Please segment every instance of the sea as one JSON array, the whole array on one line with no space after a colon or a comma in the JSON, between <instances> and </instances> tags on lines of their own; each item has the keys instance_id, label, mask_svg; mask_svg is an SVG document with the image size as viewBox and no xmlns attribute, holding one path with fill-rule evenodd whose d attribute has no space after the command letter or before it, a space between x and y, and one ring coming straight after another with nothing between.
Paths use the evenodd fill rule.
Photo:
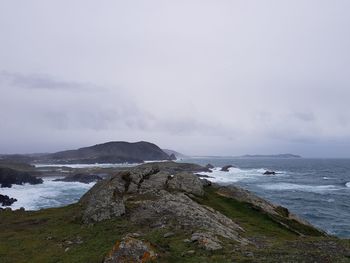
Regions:
<instances>
[{"instance_id":1,"label":"sea","mask_svg":"<svg viewBox=\"0 0 350 263\"><path fill-rule=\"evenodd\" d=\"M240 186L253 192L259 196L279 205L286 207L293 213L331 234L339 237L350 238L350 159L317 159L295 158L290 159L274 158L238 158L216 157L195 157L179 160L181 162L189 162L204 165L211 163L214 167L211 173L205 173L212 182L225 185L233 184ZM93 183L87 184L75 182L58 182L51 177L46 177L43 184L35 185L15 185L11 188L1 188L0 193L15 198L19 200L12 205L12 209L23 207L27 210L37 210L45 208L63 206L75 202L95 184ZM227 165L234 165L228 172L220 171L221 167ZM276 175L263 175L266 170L276 171ZM75 164L74 168L79 168L79 164ZM108 163L108 168L114 165Z\"/></svg>"}]
</instances>

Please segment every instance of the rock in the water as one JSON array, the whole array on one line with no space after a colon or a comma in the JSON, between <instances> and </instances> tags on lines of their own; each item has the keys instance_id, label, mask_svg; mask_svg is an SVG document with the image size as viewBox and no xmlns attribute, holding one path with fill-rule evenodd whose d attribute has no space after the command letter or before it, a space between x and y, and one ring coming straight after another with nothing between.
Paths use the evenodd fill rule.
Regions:
<instances>
[{"instance_id":1,"label":"rock in the water","mask_svg":"<svg viewBox=\"0 0 350 263\"><path fill-rule=\"evenodd\" d=\"M129 236L125 236L121 241L117 241L113 248L104 260L104 263L128 263L133 262L138 263L142 263L154 261L158 257L154 250L152 245L148 242L142 241L138 239Z\"/></svg>"},{"instance_id":2,"label":"rock in the water","mask_svg":"<svg viewBox=\"0 0 350 263\"><path fill-rule=\"evenodd\" d=\"M78 174L70 175L65 177L65 178L53 180L56 181L73 182L89 183L98 181L103 179L100 176L92 174L84 174L80 173Z\"/></svg>"},{"instance_id":3,"label":"rock in the water","mask_svg":"<svg viewBox=\"0 0 350 263\"><path fill-rule=\"evenodd\" d=\"M274 175L277 173L273 171L266 171L262 174L267 175Z\"/></svg>"},{"instance_id":4,"label":"rock in the water","mask_svg":"<svg viewBox=\"0 0 350 263\"><path fill-rule=\"evenodd\" d=\"M173 152L171 155L170 153L169 160L177 160L177 158Z\"/></svg>"},{"instance_id":5,"label":"rock in the water","mask_svg":"<svg viewBox=\"0 0 350 263\"><path fill-rule=\"evenodd\" d=\"M227 165L223 167L222 166L221 171L228 172L229 170L229 168L235 167L232 165Z\"/></svg>"},{"instance_id":6,"label":"rock in the water","mask_svg":"<svg viewBox=\"0 0 350 263\"><path fill-rule=\"evenodd\" d=\"M40 184L44 182L41 178L37 178L26 172L18 171L10 168L0 167L0 183L1 187L12 187L12 183L13 184L21 185L25 183L34 184Z\"/></svg>"},{"instance_id":7,"label":"rock in the water","mask_svg":"<svg viewBox=\"0 0 350 263\"><path fill-rule=\"evenodd\" d=\"M10 198L10 197L6 195L1 195L0 193L0 204L3 206L10 206L15 202L18 200L14 198Z\"/></svg>"},{"instance_id":8,"label":"rock in the water","mask_svg":"<svg viewBox=\"0 0 350 263\"><path fill-rule=\"evenodd\" d=\"M192 234L191 241L193 242L197 242L200 247L205 249L206 250L213 251L217 250L222 249L222 247L219 240L213 235L210 233L204 233L199 232Z\"/></svg>"},{"instance_id":9,"label":"rock in the water","mask_svg":"<svg viewBox=\"0 0 350 263\"><path fill-rule=\"evenodd\" d=\"M205 167L208 169L213 169L214 167L212 164L208 163Z\"/></svg>"}]
</instances>

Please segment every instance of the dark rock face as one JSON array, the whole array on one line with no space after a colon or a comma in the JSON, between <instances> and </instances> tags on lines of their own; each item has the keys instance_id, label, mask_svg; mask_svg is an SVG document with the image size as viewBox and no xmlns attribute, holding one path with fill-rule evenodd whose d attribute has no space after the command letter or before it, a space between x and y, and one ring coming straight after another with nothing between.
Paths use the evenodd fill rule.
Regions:
<instances>
[{"instance_id":1,"label":"dark rock face","mask_svg":"<svg viewBox=\"0 0 350 263\"><path fill-rule=\"evenodd\" d=\"M14 198L10 198L10 197L6 195L1 195L0 193L0 204L3 206L10 206L15 202L18 200Z\"/></svg>"},{"instance_id":2,"label":"dark rock face","mask_svg":"<svg viewBox=\"0 0 350 263\"><path fill-rule=\"evenodd\" d=\"M277 173L273 171L266 171L262 174L267 175L274 175Z\"/></svg>"},{"instance_id":3,"label":"dark rock face","mask_svg":"<svg viewBox=\"0 0 350 263\"><path fill-rule=\"evenodd\" d=\"M73 175L69 175L62 179L57 179L53 181L57 181L72 182L74 182L89 183L101 180L103 179L100 176L92 174L75 174Z\"/></svg>"},{"instance_id":4,"label":"dark rock face","mask_svg":"<svg viewBox=\"0 0 350 263\"><path fill-rule=\"evenodd\" d=\"M177 160L177 158L173 152L169 157L170 160Z\"/></svg>"},{"instance_id":5,"label":"dark rock face","mask_svg":"<svg viewBox=\"0 0 350 263\"><path fill-rule=\"evenodd\" d=\"M205 167L208 169L213 169L214 167L212 164L208 163Z\"/></svg>"},{"instance_id":6,"label":"dark rock face","mask_svg":"<svg viewBox=\"0 0 350 263\"><path fill-rule=\"evenodd\" d=\"M37 162L52 163L83 163L87 164L102 163L141 163L148 160L169 160L169 155L162 151L157 145L147 142L127 143L129 142L107 142L109 143L100 144L75 150L64 151L42 156L36 160Z\"/></svg>"},{"instance_id":7,"label":"dark rock face","mask_svg":"<svg viewBox=\"0 0 350 263\"><path fill-rule=\"evenodd\" d=\"M12 187L12 183L13 184L21 185L25 183L36 184L40 184L44 182L41 178L37 178L26 172L23 172L8 168L4 168L0 167L0 181L1 187Z\"/></svg>"},{"instance_id":8,"label":"dark rock face","mask_svg":"<svg viewBox=\"0 0 350 263\"><path fill-rule=\"evenodd\" d=\"M222 166L221 171L228 172L229 170L229 168L235 167L232 165L227 165L223 167Z\"/></svg>"}]
</instances>

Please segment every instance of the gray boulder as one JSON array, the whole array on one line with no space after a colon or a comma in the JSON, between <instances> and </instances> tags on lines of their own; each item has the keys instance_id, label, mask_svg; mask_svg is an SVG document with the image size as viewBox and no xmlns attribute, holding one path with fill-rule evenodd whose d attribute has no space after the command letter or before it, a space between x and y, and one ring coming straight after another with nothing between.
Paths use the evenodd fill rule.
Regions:
<instances>
[{"instance_id":1,"label":"gray boulder","mask_svg":"<svg viewBox=\"0 0 350 263\"><path fill-rule=\"evenodd\" d=\"M204 194L203 187L203 185L200 179L196 176L190 173L182 172L170 177L167 183L168 188L171 189L183 191L187 193L191 193L196 195L201 196Z\"/></svg>"},{"instance_id":2,"label":"gray boulder","mask_svg":"<svg viewBox=\"0 0 350 263\"><path fill-rule=\"evenodd\" d=\"M204 249L209 251L213 251L217 250L222 249L221 243L214 235L210 233L205 233L197 232L193 234L192 233L191 241L194 242L198 243L199 246Z\"/></svg>"},{"instance_id":3,"label":"gray boulder","mask_svg":"<svg viewBox=\"0 0 350 263\"><path fill-rule=\"evenodd\" d=\"M125 212L125 206L123 198L123 194L125 191L126 183L123 178L128 177L129 172L121 172L116 176L103 180L99 182L89 191L81 198L79 202L83 209L83 214L82 216L83 222L87 223L96 222L104 220L123 215Z\"/></svg>"}]
</instances>

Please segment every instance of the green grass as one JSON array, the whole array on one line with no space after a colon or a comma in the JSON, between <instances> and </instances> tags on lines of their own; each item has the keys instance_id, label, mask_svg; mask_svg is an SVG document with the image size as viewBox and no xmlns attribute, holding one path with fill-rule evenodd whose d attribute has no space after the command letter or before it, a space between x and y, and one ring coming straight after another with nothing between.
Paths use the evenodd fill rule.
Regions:
<instances>
[{"instance_id":1,"label":"green grass","mask_svg":"<svg viewBox=\"0 0 350 263\"><path fill-rule=\"evenodd\" d=\"M215 193L215 189L208 188L206 191L206 194L203 198L197 197L195 199L198 203L212 207L219 211L237 223L246 230L246 236L250 236L259 237L259 236L273 238L284 239L295 238L296 234L287 229L283 227L275 221L268 215L263 213L259 210L248 203L240 202L233 199L222 196Z\"/></svg>"}]
</instances>

